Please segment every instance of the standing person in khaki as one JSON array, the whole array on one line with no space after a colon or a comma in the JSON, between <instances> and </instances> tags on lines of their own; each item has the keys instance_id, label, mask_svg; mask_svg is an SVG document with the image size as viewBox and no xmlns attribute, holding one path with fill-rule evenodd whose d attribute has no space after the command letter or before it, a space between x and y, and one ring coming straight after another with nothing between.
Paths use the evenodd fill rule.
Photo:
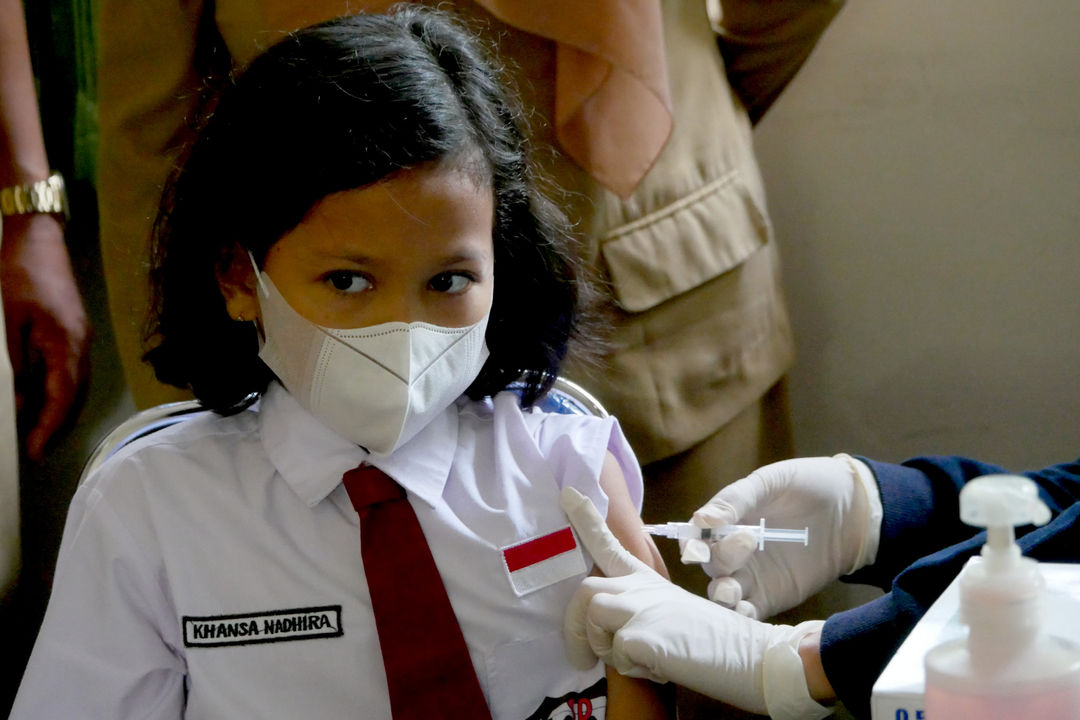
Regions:
<instances>
[{"instance_id":1,"label":"standing person in khaki","mask_svg":"<svg viewBox=\"0 0 1080 720\"><path fill-rule=\"evenodd\" d=\"M567 373L585 384L617 416L646 468L646 519L685 518L724 484L791 452L781 379L793 360L791 332L779 282L778 258L752 147L751 127L791 79L841 5L838 0L599 0L586 3L548 0L541 14L532 0L456 0L452 4L494 43L523 102L542 166L565 191L564 205L589 243L592 261L610 288L613 323L612 347L600 368L571 367ZM101 119L99 182L102 244L112 313L125 373L139 407L177 398L181 391L156 383L142 357L148 238L160 190L198 110L199 92L210 70L242 66L287 31L346 12L387 9L387 0L218 0L214 3L159 0L101 0L99 23L99 95Z\"/></svg>"}]
</instances>

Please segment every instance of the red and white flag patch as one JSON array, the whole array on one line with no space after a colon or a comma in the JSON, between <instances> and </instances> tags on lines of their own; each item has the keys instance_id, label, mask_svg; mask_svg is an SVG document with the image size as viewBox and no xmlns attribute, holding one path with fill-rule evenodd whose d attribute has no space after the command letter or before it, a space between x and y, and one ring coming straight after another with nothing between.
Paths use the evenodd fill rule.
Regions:
<instances>
[{"instance_id":1,"label":"red and white flag patch","mask_svg":"<svg viewBox=\"0 0 1080 720\"><path fill-rule=\"evenodd\" d=\"M583 554L569 525L559 530L530 538L501 549L503 563L515 594L521 596L563 580L585 573L587 569Z\"/></svg>"}]
</instances>

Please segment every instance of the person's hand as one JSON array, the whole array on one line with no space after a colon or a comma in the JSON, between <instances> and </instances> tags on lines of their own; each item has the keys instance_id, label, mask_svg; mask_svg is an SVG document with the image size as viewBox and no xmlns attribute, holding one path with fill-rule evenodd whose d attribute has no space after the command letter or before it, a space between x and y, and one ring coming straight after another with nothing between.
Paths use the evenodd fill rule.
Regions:
<instances>
[{"instance_id":1,"label":"person's hand","mask_svg":"<svg viewBox=\"0 0 1080 720\"><path fill-rule=\"evenodd\" d=\"M579 537L597 565L608 577L587 577L570 602L563 621L568 655L574 666L585 669L593 666L598 657L624 675L662 682L670 681L749 711L769 714L775 718L820 718L830 713L810 698L798 649L801 639L821 628L817 620L794 627L770 625L750 619L692 594L667 581L623 548L610 532L591 501L572 488L562 490L561 503Z\"/></svg>"},{"instance_id":2,"label":"person's hand","mask_svg":"<svg viewBox=\"0 0 1080 720\"><path fill-rule=\"evenodd\" d=\"M33 214L5 218L0 246L0 286L2 290L8 349L16 384L16 402L21 412L35 412L26 440L27 455L35 460L40 459L49 440L61 426L76 403L86 379L88 362L89 324L74 277L59 220L51 215Z\"/></svg>"},{"instance_id":3,"label":"person's hand","mask_svg":"<svg viewBox=\"0 0 1080 720\"><path fill-rule=\"evenodd\" d=\"M799 604L837 578L872 563L877 550L882 510L879 491L869 467L845 454L829 457L788 460L765 466L720 491L693 515L693 524L703 527L717 527L730 524L757 524L763 517L768 527L809 529L809 547L796 543L767 542L761 551L751 536L738 532L710 545L711 558L702 566L713 579L707 590L711 599L751 617L765 618Z\"/></svg>"}]
</instances>

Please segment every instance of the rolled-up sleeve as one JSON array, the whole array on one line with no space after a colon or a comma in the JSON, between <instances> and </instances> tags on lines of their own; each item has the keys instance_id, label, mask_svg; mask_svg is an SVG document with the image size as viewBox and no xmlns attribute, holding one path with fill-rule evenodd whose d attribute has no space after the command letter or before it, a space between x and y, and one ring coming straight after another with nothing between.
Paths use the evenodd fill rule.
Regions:
<instances>
[{"instance_id":1,"label":"rolled-up sleeve","mask_svg":"<svg viewBox=\"0 0 1080 720\"><path fill-rule=\"evenodd\" d=\"M821 35L843 6L843 0L714 0L709 3L711 19L718 34L719 45L727 66L729 81L744 104L752 121L758 121L795 75L809 56Z\"/></svg>"}]
</instances>

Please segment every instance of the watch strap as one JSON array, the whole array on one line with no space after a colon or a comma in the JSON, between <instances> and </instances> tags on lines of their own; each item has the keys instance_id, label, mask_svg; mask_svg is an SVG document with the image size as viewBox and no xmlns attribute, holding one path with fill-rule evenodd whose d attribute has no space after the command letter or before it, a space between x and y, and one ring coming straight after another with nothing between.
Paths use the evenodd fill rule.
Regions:
<instances>
[{"instance_id":1,"label":"watch strap","mask_svg":"<svg viewBox=\"0 0 1080 720\"><path fill-rule=\"evenodd\" d=\"M26 184L0 188L0 214L7 216L37 213L62 214L67 217L69 212L64 179L60 173L54 173L44 180Z\"/></svg>"}]
</instances>

